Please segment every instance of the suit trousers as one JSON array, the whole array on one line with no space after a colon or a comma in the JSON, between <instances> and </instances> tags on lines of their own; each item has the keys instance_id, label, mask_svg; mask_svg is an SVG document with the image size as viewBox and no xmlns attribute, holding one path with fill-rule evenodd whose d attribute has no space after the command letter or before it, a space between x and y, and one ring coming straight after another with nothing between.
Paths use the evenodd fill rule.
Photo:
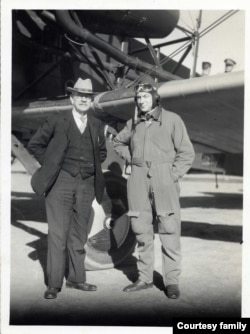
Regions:
<instances>
[{"instance_id":1,"label":"suit trousers","mask_svg":"<svg viewBox=\"0 0 250 334\"><path fill-rule=\"evenodd\" d=\"M75 177L71 176L68 172L61 170L55 183L50 191L47 195L45 201L48 224L48 251L47 264L48 286L51 287L61 288L65 274L67 279L76 283L82 283L86 281L86 276L84 263L85 259L85 246L88 236L88 223L90 218L92 207L92 203L95 197L94 182L94 175L84 180L79 174ZM67 274L66 271L66 258L68 262Z\"/></svg>"},{"instance_id":2,"label":"suit trousers","mask_svg":"<svg viewBox=\"0 0 250 334\"><path fill-rule=\"evenodd\" d=\"M173 212L166 216L158 216L156 220L158 224L158 230L161 243L162 263L162 270L164 285L166 286L172 284L178 284L179 277L181 272L181 245L180 241L181 229L181 221L179 212ZM138 243L137 250L138 255L137 266L139 274L139 279L144 282L148 283L153 281L154 261L155 256L154 251L154 231L153 218L152 203L150 200L150 196L148 196L148 200L145 204L143 211L136 217L131 217L131 225L132 229L135 234Z\"/></svg>"}]
</instances>

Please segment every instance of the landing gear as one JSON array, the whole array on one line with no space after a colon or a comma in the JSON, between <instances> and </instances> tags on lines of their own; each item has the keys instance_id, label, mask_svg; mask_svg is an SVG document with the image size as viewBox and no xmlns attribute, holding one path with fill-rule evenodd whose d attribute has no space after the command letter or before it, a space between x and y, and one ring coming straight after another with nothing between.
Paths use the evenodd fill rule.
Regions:
<instances>
[{"instance_id":1,"label":"landing gear","mask_svg":"<svg viewBox=\"0 0 250 334\"><path fill-rule=\"evenodd\" d=\"M104 173L106 185L106 189L101 206L95 201L92 208L93 208L91 218L89 224L89 236L86 248L86 256L85 265L87 270L96 270L112 268L122 263L127 257L133 253L136 242L135 237L130 228L130 224L126 213L128 209L127 204L127 200L126 179L111 172Z\"/></svg>"}]
</instances>

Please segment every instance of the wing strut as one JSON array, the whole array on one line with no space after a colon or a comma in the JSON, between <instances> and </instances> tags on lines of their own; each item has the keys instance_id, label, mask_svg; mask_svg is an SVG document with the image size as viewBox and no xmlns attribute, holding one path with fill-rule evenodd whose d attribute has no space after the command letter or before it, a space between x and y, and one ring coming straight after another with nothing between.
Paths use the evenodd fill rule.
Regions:
<instances>
[{"instance_id":1,"label":"wing strut","mask_svg":"<svg viewBox=\"0 0 250 334\"><path fill-rule=\"evenodd\" d=\"M177 80L181 78L166 71L152 67L152 65L145 62L135 57L130 56L123 53L123 52L104 41L100 38L93 34L85 28L80 28L73 20L70 16L69 12L64 10L60 10L56 12L56 16L59 23L72 35L77 37L81 40L88 43L99 50L106 53L112 57L116 60L134 69L136 69L144 73L148 72L153 76L157 78L161 79L165 81Z\"/></svg>"}]
</instances>

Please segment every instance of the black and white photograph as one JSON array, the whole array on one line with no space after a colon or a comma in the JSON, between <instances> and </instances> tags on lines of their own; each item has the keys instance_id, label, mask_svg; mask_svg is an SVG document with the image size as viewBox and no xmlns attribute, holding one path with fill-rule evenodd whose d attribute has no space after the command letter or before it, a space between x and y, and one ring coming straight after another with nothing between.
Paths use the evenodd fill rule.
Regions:
<instances>
[{"instance_id":1,"label":"black and white photograph","mask_svg":"<svg viewBox=\"0 0 250 334\"><path fill-rule=\"evenodd\" d=\"M244 331L246 327L239 320L250 316L249 269L247 263L249 258L248 173L249 165L248 114L247 39L248 9L235 2L205 6L191 1L190 6L177 2L170 6L162 1L129 1L122 3L94 1L90 4L82 1L65 2L31 1L11 2L3 0L1 11L1 325L3 334L50 332L59 330L83 333L87 330L110 332L141 330L170 333L177 319L198 323L205 319L214 321L238 319L234 329Z\"/></svg>"}]
</instances>

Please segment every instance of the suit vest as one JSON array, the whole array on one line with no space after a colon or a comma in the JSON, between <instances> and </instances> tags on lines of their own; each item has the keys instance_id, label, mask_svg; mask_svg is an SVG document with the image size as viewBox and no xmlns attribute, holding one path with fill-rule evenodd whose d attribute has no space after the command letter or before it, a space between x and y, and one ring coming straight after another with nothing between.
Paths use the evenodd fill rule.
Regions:
<instances>
[{"instance_id":1,"label":"suit vest","mask_svg":"<svg viewBox=\"0 0 250 334\"><path fill-rule=\"evenodd\" d=\"M75 177L80 174L83 179L89 177L95 173L94 159L93 144L91 138L88 122L84 132L81 134L73 118L72 119L72 129L69 144L67 149L62 167L62 169L66 171Z\"/></svg>"}]
</instances>

